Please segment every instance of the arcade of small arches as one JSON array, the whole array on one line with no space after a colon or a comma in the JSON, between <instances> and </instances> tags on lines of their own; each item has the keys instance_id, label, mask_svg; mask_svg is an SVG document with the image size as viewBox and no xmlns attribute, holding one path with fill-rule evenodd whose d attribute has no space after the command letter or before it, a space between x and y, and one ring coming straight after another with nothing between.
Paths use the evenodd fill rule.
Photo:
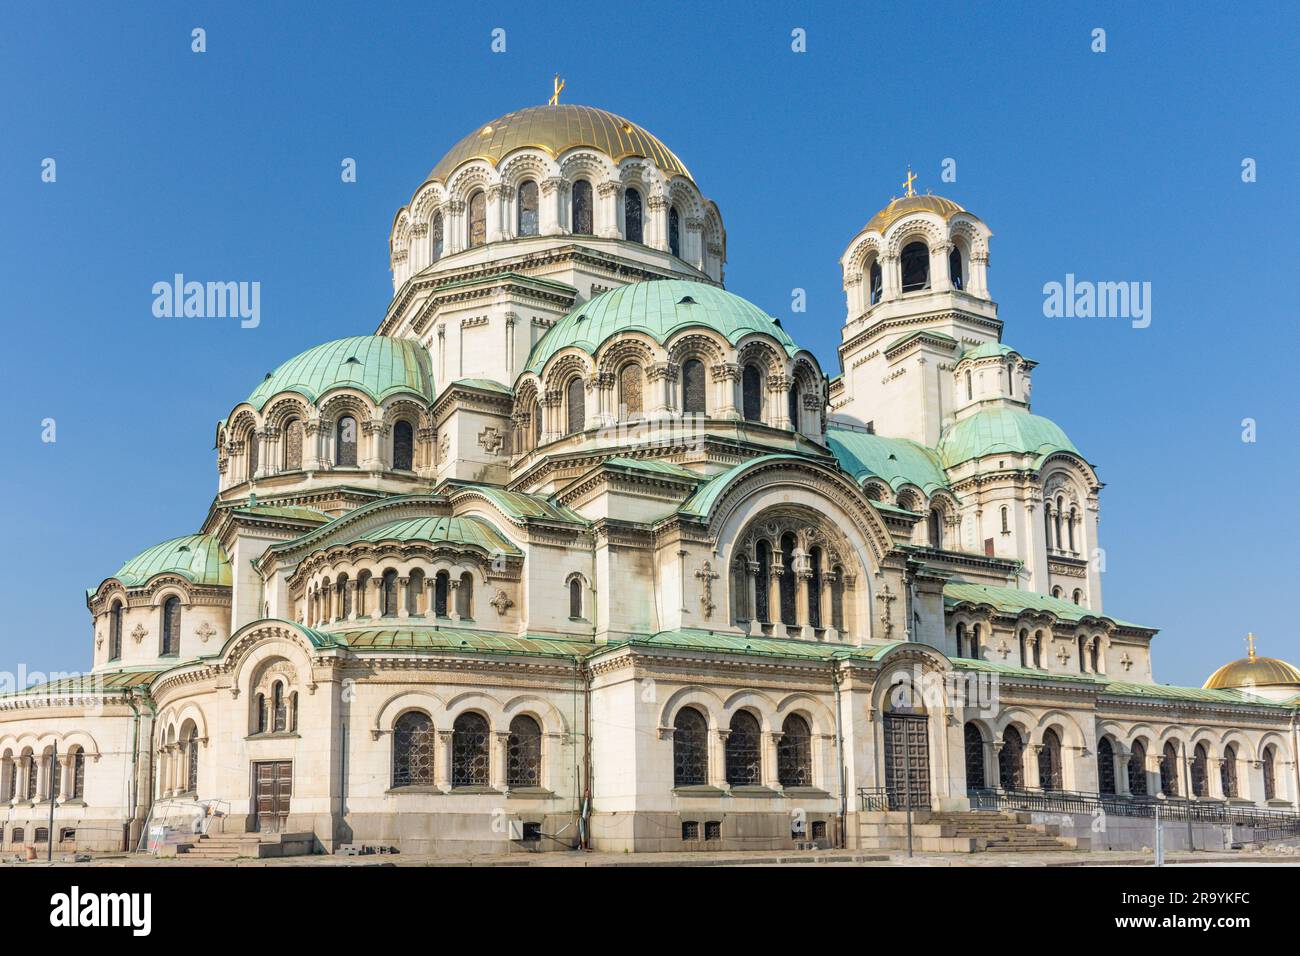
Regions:
<instances>
[{"instance_id":1,"label":"arcade of small arches","mask_svg":"<svg viewBox=\"0 0 1300 956\"><path fill-rule=\"evenodd\" d=\"M998 647L993 646L993 629L990 616L960 611L953 616L952 638L956 658L995 659L999 657L1022 668L1047 671L1047 656L1054 653L1060 666L1071 665L1079 674L1106 675L1106 654L1112 642L1104 624L1097 620L1094 627L1071 628L1065 635L1054 629L1053 621L1045 618L1026 626L1011 626L1016 638L1014 656L1009 647L1004 654L1000 638Z\"/></svg>"},{"instance_id":2,"label":"arcade of small arches","mask_svg":"<svg viewBox=\"0 0 1300 956\"><path fill-rule=\"evenodd\" d=\"M345 571L315 579L305 589L298 618L311 627L352 622L365 619L422 617L429 616L442 620L471 623L475 613L475 573L459 566L438 567L431 572L421 567L377 567L363 568L351 574Z\"/></svg>"},{"instance_id":3,"label":"arcade of small arches","mask_svg":"<svg viewBox=\"0 0 1300 956\"><path fill-rule=\"evenodd\" d=\"M66 743L61 747L51 743L46 745L6 746L0 754L0 792L3 796L3 802L12 807L23 804L30 805L54 801L60 804L85 801L87 751L81 743Z\"/></svg>"},{"instance_id":4,"label":"arcade of small arches","mask_svg":"<svg viewBox=\"0 0 1300 956\"><path fill-rule=\"evenodd\" d=\"M865 230L850 245L842 261L850 315L858 315L878 304L912 294L960 291L987 298L988 230L977 218L964 213L945 219L933 213L919 213L893 223L882 233L874 229Z\"/></svg>"},{"instance_id":5,"label":"arcade of small arches","mask_svg":"<svg viewBox=\"0 0 1300 956\"><path fill-rule=\"evenodd\" d=\"M432 716L426 710L410 709L401 713L392 724L392 755L391 786L393 791L420 788L442 791L548 791L546 768L555 758L550 754L549 735L544 733L542 720L534 714L522 713L511 717L506 728L494 729L489 716L476 709L465 709L450 720L450 729L437 730Z\"/></svg>"}]
</instances>

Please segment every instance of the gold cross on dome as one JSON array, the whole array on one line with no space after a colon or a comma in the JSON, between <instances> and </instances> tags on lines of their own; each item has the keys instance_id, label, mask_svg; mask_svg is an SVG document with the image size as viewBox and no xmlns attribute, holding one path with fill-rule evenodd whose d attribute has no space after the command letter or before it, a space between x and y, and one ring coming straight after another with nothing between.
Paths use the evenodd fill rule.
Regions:
<instances>
[{"instance_id":1,"label":"gold cross on dome","mask_svg":"<svg viewBox=\"0 0 1300 956\"><path fill-rule=\"evenodd\" d=\"M565 82L558 73L554 75L553 86L553 92L548 101L548 105L557 105L559 101L560 92L565 88Z\"/></svg>"},{"instance_id":2,"label":"gold cross on dome","mask_svg":"<svg viewBox=\"0 0 1300 956\"><path fill-rule=\"evenodd\" d=\"M1255 648L1255 637L1252 633L1248 633L1245 639L1248 646L1248 653L1249 659L1254 660L1256 655Z\"/></svg>"},{"instance_id":3,"label":"gold cross on dome","mask_svg":"<svg viewBox=\"0 0 1300 956\"><path fill-rule=\"evenodd\" d=\"M907 176L903 184L906 188L906 197L914 197L916 193L912 185L917 178L913 173L909 167Z\"/></svg>"}]
</instances>

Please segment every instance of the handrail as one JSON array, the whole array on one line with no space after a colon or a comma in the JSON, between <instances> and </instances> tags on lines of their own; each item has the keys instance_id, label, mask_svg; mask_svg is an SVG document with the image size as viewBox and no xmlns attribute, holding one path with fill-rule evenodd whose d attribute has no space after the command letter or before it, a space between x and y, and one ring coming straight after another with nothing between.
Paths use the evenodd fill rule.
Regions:
<instances>
[{"instance_id":1,"label":"handrail","mask_svg":"<svg viewBox=\"0 0 1300 956\"><path fill-rule=\"evenodd\" d=\"M1164 818L1276 828L1286 832L1300 833L1300 813L1279 809L1250 806L1233 806L1222 800L1179 798L1090 793L1073 791L1040 791L981 789L969 791L972 809L1019 809L1032 811L1094 813L1099 810L1112 815L1134 817L1154 817L1157 807Z\"/></svg>"}]
</instances>

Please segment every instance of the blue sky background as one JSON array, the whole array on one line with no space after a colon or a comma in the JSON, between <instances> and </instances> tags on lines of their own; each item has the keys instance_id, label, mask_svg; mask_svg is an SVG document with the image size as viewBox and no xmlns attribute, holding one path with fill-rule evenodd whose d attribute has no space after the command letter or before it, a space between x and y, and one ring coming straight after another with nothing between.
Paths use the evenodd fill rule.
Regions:
<instances>
[{"instance_id":1,"label":"blue sky background","mask_svg":"<svg viewBox=\"0 0 1300 956\"><path fill-rule=\"evenodd\" d=\"M1254 629L1263 653L1300 660L1294 613L1299 512L1281 492L1297 473L1296 391L1297 19L1295 4L817 4L811 12L760 4L519 4L8 3L0 11L0 304L4 346L0 670L88 668L92 636L83 594L145 546L198 529L217 487L213 426L279 362L321 340L374 332L391 294L386 242L393 215L455 140L503 112L546 101L554 70L568 79L564 100L611 109L647 127L678 153L722 212L728 233L727 287L769 310L833 372L845 305L837 261L849 239L895 193L909 162L927 187L976 211L994 230L990 282L1010 343L1036 359L1034 410L1057 420L1101 473L1106 611L1158 627L1156 679L1198 685L1216 665L1245 653L1241 636ZM234 320L154 318L150 286L178 271L193 279L261 281L262 326L246 331ZM1042 285L1068 273L1095 280L1152 282L1153 324L1142 331L1119 319L1044 319ZM808 312L790 315L792 288L808 290ZM340 182L341 158L357 159L359 182ZM507 29L507 54L489 52L492 28ZM192 27L207 29L208 53L190 52ZM1258 160L1258 183L1241 183L1242 157ZM42 158L58 160L58 183L40 182ZM807 29L808 53L790 52L792 28ZM1106 28L1108 53L1090 52L1092 28ZM39 441L44 417L57 419L58 443ZM938 181L943 158L957 159L957 182ZM1258 442L1241 442L1242 418L1258 420Z\"/></svg>"}]
</instances>

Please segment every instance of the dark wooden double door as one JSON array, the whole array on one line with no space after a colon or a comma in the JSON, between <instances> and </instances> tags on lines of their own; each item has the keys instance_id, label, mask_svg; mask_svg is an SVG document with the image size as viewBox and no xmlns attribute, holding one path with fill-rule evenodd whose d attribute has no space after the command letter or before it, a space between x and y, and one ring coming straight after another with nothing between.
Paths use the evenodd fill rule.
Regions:
<instances>
[{"instance_id":1,"label":"dark wooden double door","mask_svg":"<svg viewBox=\"0 0 1300 956\"><path fill-rule=\"evenodd\" d=\"M255 827L258 832L282 832L286 829L292 793L293 775L291 761L254 762L253 769L253 780L255 811Z\"/></svg>"},{"instance_id":2,"label":"dark wooden double door","mask_svg":"<svg viewBox=\"0 0 1300 956\"><path fill-rule=\"evenodd\" d=\"M914 809L930 809L930 778L928 738L928 718L924 715L886 713L884 717L885 784L890 810L906 809L909 805Z\"/></svg>"}]
</instances>

